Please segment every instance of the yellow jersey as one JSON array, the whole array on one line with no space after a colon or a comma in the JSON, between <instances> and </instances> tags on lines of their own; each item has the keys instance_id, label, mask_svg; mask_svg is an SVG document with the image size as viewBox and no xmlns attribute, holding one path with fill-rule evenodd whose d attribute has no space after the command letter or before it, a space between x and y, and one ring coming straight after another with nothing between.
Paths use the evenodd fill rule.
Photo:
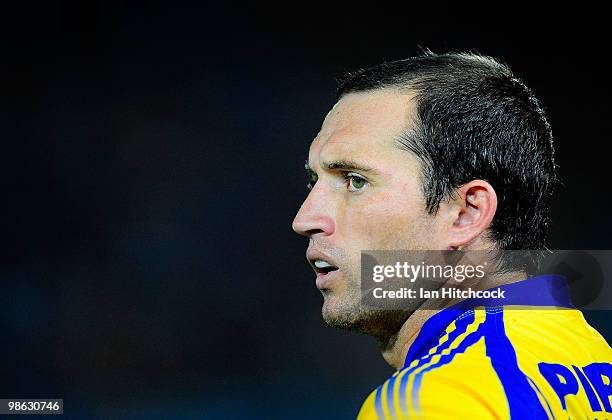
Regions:
<instances>
[{"instance_id":1,"label":"yellow jersey","mask_svg":"<svg viewBox=\"0 0 612 420\"><path fill-rule=\"evenodd\" d=\"M409 350L403 367L368 396L358 415L358 419L398 419L411 418L446 419L612 419L612 350L603 337L586 322L582 313L572 306L564 277L554 275L543 275L501 287L506 292L503 301L477 299L467 300L437 313L426 321Z\"/></svg>"}]
</instances>

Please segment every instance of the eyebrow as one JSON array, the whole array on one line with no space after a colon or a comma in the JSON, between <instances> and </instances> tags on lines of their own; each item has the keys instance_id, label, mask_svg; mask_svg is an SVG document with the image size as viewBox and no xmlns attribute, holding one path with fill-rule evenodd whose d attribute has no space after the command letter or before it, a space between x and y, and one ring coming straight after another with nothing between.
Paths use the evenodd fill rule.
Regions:
<instances>
[{"instance_id":1,"label":"eyebrow","mask_svg":"<svg viewBox=\"0 0 612 420\"><path fill-rule=\"evenodd\" d=\"M328 170L336 170L353 171L366 173L373 174L380 174L377 170L362 163L352 160L348 159L348 160L343 159L341 160L335 160L323 162L321 166ZM305 165L306 171L310 173L314 172L306 160Z\"/></svg>"}]
</instances>

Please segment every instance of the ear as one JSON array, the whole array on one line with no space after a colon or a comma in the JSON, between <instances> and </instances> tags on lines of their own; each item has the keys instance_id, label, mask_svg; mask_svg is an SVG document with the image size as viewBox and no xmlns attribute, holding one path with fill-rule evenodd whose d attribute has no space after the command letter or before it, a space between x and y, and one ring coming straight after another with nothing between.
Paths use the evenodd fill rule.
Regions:
<instances>
[{"instance_id":1,"label":"ear","mask_svg":"<svg viewBox=\"0 0 612 420\"><path fill-rule=\"evenodd\" d=\"M495 215L497 206L497 196L492 186L487 182L483 180L473 180L457 189L455 197L449 204L448 233L447 246L452 249L459 249L464 247L476 239L488 229Z\"/></svg>"}]
</instances>

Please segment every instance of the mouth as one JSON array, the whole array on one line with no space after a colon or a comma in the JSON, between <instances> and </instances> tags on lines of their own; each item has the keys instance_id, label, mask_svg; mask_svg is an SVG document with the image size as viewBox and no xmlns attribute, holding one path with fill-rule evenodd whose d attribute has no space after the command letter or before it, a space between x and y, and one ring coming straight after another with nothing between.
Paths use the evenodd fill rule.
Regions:
<instances>
[{"instance_id":1,"label":"mouth","mask_svg":"<svg viewBox=\"0 0 612 420\"><path fill-rule=\"evenodd\" d=\"M339 267L335 266L332 262L319 257L315 258L309 259L310 264L313 268L316 274L316 285L319 290L329 289L333 280L339 272Z\"/></svg>"},{"instance_id":2,"label":"mouth","mask_svg":"<svg viewBox=\"0 0 612 420\"><path fill-rule=\"evenodd\" d=\"M334 266L328 262L322 259L316 259L311 261L311 264L318 276L319 274L326 275L330 273L330 272L337 271L338 267Z\"/></svg>"}]
</instances>

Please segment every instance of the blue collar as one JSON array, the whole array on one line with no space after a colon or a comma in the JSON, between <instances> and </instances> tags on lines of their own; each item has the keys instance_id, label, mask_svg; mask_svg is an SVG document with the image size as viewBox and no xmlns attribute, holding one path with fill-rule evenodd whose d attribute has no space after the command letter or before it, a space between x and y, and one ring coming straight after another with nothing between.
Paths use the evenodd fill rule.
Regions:
<instances>
[{"instance_id":1,"label":"blue collar","mask_svg":"<svg viewBox=\"0 0 612 420\"><path fill-rule=\"evenodd\" d=\"M476 307L483 307L487 308L513 305L530 306L548 306L574 308L571 302L569 291L565 277L558 275L541 275L521 281L504 285L488 290L504 290L505 299L467 299L439 312L427 320L422 327L416 339L409 349L404 366L405 368L415 359L420 357L436 344L439 337L446 327L462 314Z\"/></svg>"}]
</instances>

